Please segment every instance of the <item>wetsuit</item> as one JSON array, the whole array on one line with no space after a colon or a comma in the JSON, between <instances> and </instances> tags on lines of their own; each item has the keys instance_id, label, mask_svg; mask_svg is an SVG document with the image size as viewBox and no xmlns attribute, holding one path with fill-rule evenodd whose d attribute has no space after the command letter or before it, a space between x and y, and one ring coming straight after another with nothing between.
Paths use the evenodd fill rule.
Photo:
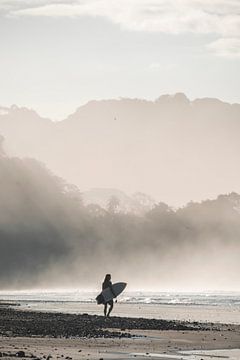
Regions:
<instances>
[{"instance_id":1,"label":"wetsuit","mask_svg":"<svg viewBox=\"0 0 240 360\"><path fill-rule=\"evenodd\" d=\"M110 300L106 303L105 302L104 312L105 316L109 316L113 308L113 300L114 299ZM112 286L112 282L109 280L107 280L102 283L102 290L107 289L105 288L110 288L111 291L114 297L116 297L116 296L113 290ZM111 305L110 306L108 313L107 315L107 304Z\"/></svg>"},{"instance_id":2,"label":"wetsuit","mask_svg":"<svg viewBox=\"0 0 240 360\"><path fill-rule=\"evenodd\" d=\"M112 287L112 283L109 279L109 281L104 281L102 284L102 290L107 289L105 288L110 288L111 291L114 297L116 297L116 296ZM113 302L113 300L111 300L107 302L110 306Z\"/></svg>"}]
</instances>

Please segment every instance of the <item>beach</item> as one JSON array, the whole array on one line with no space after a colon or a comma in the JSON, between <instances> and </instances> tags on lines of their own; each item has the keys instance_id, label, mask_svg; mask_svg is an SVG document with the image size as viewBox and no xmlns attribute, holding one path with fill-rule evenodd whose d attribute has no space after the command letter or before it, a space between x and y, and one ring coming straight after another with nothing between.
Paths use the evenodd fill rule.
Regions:
<instances>
[{"instance_id":1,"label":"beach","mask_svg":"<svg viewBox=\"0 0 240 360\"><path fill-rule=\"evenodd\" d=\"M98 315L80 314L68 314L53 312L26 311L14 309L6 304L2 304L0 308L0 357L7 359L18 357L25 359L63 359L67 360L82 359L144 359L148 358L157 359L186 359L190 360L215 358L236 360L240 358L240 326L236 324L207 323L188 321L166 320L135 317L122 317L114 316L108 319Z\"/></svg>"},{"instance_id":2,"label":"beach","mask_svg":"<svg viewBox=\"0 0 240 360\"><path fill-rule=\"evenodd\" d=\"M138 317L159 319L172 320L223 323L236 324L240 324L240 292L205 292L199 293L155 292L149 292L133 291L131 292L125 292L118 297L118 302L114 305L114 309L112 315L120 317ZM69 290L44 290L18 291L0 291L0 302L6 302L11 304L13 308L29 311L39 311L52 313L75 314L103 315L103 307L96 304L96 297L99 291Z\"/></svg>"},{"instance_id":3,"label":"beach","mask_svg":"<svg viewBox=\"0 0 240 360\"><path fill-rule=\"evenodd\" d=\"M190 305L140 304L129 304L120 302L114 306L113 314L117 316L124 317L130 316L135 318L139 317L172 320L188 321L207 322L217 322L233 324L240 324L240 306L220 306L206 305L202 306ZM64 302L65 303L54 302L36 303L26 302L21 304L21 309L33 311L43 311L68 313L77 314L87 313L93 315L95 314L99 316L103 314L103 310L102 306L97 305L94 303L82 303Z\"/></svg>"}]
</instances>

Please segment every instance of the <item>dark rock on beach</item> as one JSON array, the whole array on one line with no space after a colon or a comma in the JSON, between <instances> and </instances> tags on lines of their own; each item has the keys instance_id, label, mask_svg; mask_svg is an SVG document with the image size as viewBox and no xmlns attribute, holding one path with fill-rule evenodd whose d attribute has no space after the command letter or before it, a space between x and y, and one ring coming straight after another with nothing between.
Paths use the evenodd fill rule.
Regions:
<instances>
[{"instance_id":1,"label":"dark rock on beach","mask_svg":"<svg viewBox=\"0 0 240 360\"><path fill-rule=\"evenodd\" d=\"M23 311L12 309L8 307L4 308L0 307L0 335L5 336L18 336L23 337L38 336L63 337L67 338L74 337L83 337L92 338L103 337L107 338L112 337L131 337L129 330L139 329L144 330L186 330L190 331L197 330L225 330L232 330L235 328L231 325L220 325L194 322L194 323L178 321L172 321L152 319L138 318L116 317L106 318L102 316L84 314L80 315L70 314Z\"/></svg>"}]
</instances>

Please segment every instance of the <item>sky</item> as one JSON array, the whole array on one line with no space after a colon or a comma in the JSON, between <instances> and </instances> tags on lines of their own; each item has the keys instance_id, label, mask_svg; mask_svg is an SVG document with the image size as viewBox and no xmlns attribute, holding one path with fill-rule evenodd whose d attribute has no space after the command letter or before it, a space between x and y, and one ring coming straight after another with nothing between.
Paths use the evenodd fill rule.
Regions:
<instances>
[{"instance_id":1,"label":"sky","mask_svg":"<svg viewBox=\"0 0 240 360\"><path fill-rule=\"evenodd\" d=\"M214 97L231 103L240 102L240 0L234 0L52 0L0 0L0 42L1 46L0 67L1 89L0 106L8 106L15 104L35 109L41 115L56 120L64 119L79 106L93 99L104 99L124 97L154 99L165 93L185 92L190 99L201 97Z\"/></svg>"}]
</instances>

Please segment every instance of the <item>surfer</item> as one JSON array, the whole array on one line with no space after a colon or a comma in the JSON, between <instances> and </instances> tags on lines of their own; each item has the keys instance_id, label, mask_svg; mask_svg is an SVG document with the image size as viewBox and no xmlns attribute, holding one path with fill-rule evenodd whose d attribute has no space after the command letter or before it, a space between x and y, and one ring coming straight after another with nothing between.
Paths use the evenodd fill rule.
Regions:
<instances>
[{"instance_id":1,"label":"surfer","mask_svg":"<svg viewBox=\"0 0 240 360\"><path fill-rule=\"evenodd\" d=\"M106 274L104 281L102 284L102 290L107 289L105 288L110 288L111 291L113 295L113 297L116 297L116 294L115 294L113 289L111 280L111 276L110 274ZM108 317L109 317L111 312L113 308L113 299L104 304L104 315ZM110 306L108 311L107 312L108 305Z\"/></svg>"}]
</instances>

